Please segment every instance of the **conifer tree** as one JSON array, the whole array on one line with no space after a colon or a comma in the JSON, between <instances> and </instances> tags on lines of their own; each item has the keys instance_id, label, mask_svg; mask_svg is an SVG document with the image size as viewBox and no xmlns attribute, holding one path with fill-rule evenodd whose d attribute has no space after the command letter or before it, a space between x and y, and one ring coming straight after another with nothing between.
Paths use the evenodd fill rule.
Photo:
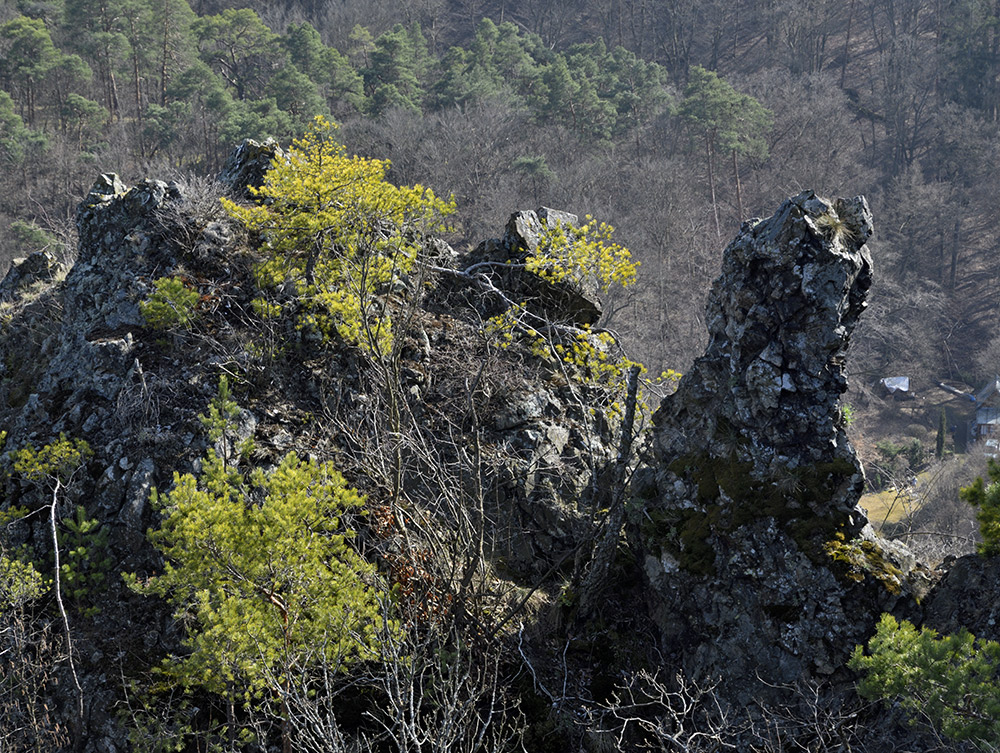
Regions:
<instances>
[{"instance_id":1,"label":"conifer tree","mask_svg":"<svg viewBox=\"0 0 1000 753\"><path fill-rule=\"evenodd\" d=\"M442 200L424 186L398 187L385 180L389 162L348 156L344 147L333 140L337 126L318 116L303 138L295 141L286 160L278 158L266 175L264 186L250 191L264 203L246 208L224 200L227 210L251 229L264 233L269 257L258 272L265 287L291 281L310 309L298 324L327 338L335 334L373 356L387 352L392 340L392 323L385 306L373 307L379 288L411 270L427 234L444 228L444 218L454 210L454 203Z\"/></svg>"},{"instance_id":2,"label":"conifer tree","mask_svg":"<svg viewBox=\"0 0 1000 753\"><path fill-rule=\"evenodd\" d=\"M977 547L980 553L986 556L1000 556L1000 463L991 458L988 465L988 484L982 477L978 477L971 485L960 490L960 498L976 508L976 517L979 523L983 541Z\"/></svg>"},{"instance_id":3,"label":"conifer tree","mask_svg":"<svg viewBox=\"0 0 1000 753\"><path fill-rule=\"evenodd\" d=\"M281 41L296 68L310 78L326 98L328 107L335 112L360 112L363 100L363 81L360 75L337 49L324 45L317 30L307 22L299 25L291 24ZM319 110L309 114L315 115Z\"/></svg>"},{"instance_id":4,"label":"conifer tree","mask_svg":"<svg viewBox=\"0 0 1000 753\"><path fill-rule=\"evenodd\" d=\"M735 180L738 220L743 220L742 196L737 159L744 156L766 157L767 146L763 136L771 128L771 113L753 97L741 94L715 73L699 66L693 66L678 114L704 142L709 183L717 233L721 240L722 235L720 226L715 181L715 156L718 150L731 154Z\"/></svg>"},{"instance_id":5,"label":"conifer tree","mask_svg":"<svg viewBox=\"0 0 1000 753\"><path fill-rule=\"evenodd\" d=\"M368 108L370 113L377 115L392 107L401 107L420 111L424 98L424 77L430 65L430 60L425 39L418 24L408 28L398 24L391 30L377 38L369 57L369 65L362 71L369 100Z\"/></svg>"},{"instance_id":6,"label":"conifer tree","mask_svg":"<svg viewBox=\"0 0 1000 753\"><path fill-rule=\"evenodd\" d=\"M40 19L30 19L25 16L21 16L0 25L0 85L19 95L23 110L21 114L26 116L29 125L34 126L39 102L39 92L45 79L60 63L62 56L53 43L48 30Z\"/></svg>"},{"instance_id":7,"label":"conifer tree","mask_svg":"<svg viewBox=\"0 0 1000 753\"><path fill-rule=\"evenodd\" d=\"M0 165L8 169L12 167L23 167L28 157L33 150L39 150L45 145L45 139L43 135L28 128L15 110L14 102L6 91L0 90Z\"/></svg>"},{"instance_id":8,"label":"conifer tree","mask_svg":"<svg viewBox=\"0 0 1000 753\"><path fill-rule=\"evenodd\" d=\"M849 665L865 674L858 687L862 694L870 698L894 699L912 716L923 715L949 737L956 740L970 740L992 746L1000 745L1000 643L978 640L965 629L953 635L939 636L936 631L925 628L919 630L912 624L885 614L881 618L876 635L869 641L867 654L857 646Z\"/></svg>"},{"instance_id":9,"label":"conifer tree","mask_svg":"<svg viewBox=\"0 0 1000 753\"><path fill-rule=\"evenodd\" d=\"M126 578L137 591L166 597L187 626L186 655L165 660L161 672L183 689L204 688L225 698L230 702L230 735L234 735L232 708L239 702L269 707L277 699L278 715L287 722L284 697L292 680L319 665L332 669L378 656L377 629L384 625L373 570L348 543L354 534L344 520L363 506L364 500L329 463L301 459L290 452L275 469L245 469L238 464L239 446L234 446L232 428L240 411L223 379L208 413L201 418L215 447L208 449L199 476L175 473L170 491L150 498L164 519L149 536L166 561L163 573L141 582L132 575ZM285 750L291 750L287 723L283 731Z\"/></svg>"},{"instance_id":10,"label":"conifer tree","mask_svg":"<svg viewBox=\"0 0 1000 753\"><path fill-rule=\"evenodd\" d=\"M197 37L201 58L232 87L238 100L254 99L260 96L271 72L279 67L284 54L278 43L278 36L267 27L253 10L246 8L228 9L217 15L199 18L192 25L193 34Z\"/></svg>"}]
</instances>

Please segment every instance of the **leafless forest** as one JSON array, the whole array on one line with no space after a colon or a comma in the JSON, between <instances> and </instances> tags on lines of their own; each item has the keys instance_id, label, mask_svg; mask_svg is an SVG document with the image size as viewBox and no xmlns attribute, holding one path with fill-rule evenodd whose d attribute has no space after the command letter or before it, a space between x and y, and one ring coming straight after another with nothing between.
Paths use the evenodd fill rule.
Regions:
<instances>
[{"instance_id":1,"label":"leafless forest","mask_svg":"<svg viewBox=\"0 0 1000 753\"><path fill-rule=\"evenodd\" d=\"M447 0L306 1L241 3L174 0L4 1L0 6L0 216L0 263L45 246L64 256L72 255L74 208L99 172L117 171L128 182L150 175L214 174L238 139L271 135L287 143L315 113L329 113L341 123L344 143L359 154L392 159L392 179L455 194L461 210L451 242L462 251L499 232L510 211L543 204L607 220L642 264L638 284L612 307L605 323L652 372L686 368L704 346L703 301L725 245L746 218L767 214L785 197L809 187L824 195L867 195L876 219L876 287L850 362L859 427L873 414L934 428L936 407L911 420L884 409L875 386L881 377L906 374L928 395L941 378L977 386L997 370L998 287L996 154L1000 111L1000 44L994 4L977 0L714 0L487 1ZM722 123L692 109L693 71L705 69L735 98Z\"/></svg>"}]
</instances>

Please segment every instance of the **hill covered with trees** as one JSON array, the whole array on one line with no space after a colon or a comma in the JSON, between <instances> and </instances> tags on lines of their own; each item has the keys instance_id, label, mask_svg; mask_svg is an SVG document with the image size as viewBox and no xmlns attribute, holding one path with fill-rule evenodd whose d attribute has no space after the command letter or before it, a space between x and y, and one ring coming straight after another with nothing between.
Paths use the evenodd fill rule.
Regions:
<instances>
[{"instance_id":1,"label":"hill covered with trees","mask_svg":"<svg viewBox=\"0 0 1000 753\"><path fill-rule=\"evenodd\" d=\"M880 220L875 243L881 281L855 360L860 382L904 372L976 382L992 374L989 324L996 312L991 158L996 147L997 57L990 14L978 3L848 3L674 4L656 11L646 2L598 3L284 3L235 8L226 3L148 2L7 2L0 9L0 35L4 177L1 231L6 259L48 242L71 250L72 212L97 166L137 179L154 172L213 174L240 138L272 136L287 144L318 113L341 120L349 150L392 160L395 181L427 184L458 201L455 243L474 243L518 206L542 203L589 212L613 224L645 267L645 281L609 323L624 332L637 356L652 367L685 367L701 348L703 294L717 270L721 246L745 219L806 186L825 193L865 193Z\"/></svg>"}]
</instances>

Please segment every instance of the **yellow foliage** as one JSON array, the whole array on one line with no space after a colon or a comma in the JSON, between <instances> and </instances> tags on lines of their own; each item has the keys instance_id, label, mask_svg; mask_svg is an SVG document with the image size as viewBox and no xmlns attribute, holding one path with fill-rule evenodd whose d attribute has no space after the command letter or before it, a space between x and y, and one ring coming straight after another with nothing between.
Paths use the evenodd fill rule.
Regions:
<instances>
[{"instance_id":1,"label":"yellow foliage","mask_svg":"<svg viewBox=\"0 0 1000 753\"><path fill-rule=\"evenodd\" d=\"M577 369L587 383L603 386L609 390L608 398L602 407L608 417L616 420L622 417L623 409L620 398L627 389L627 373L632 366L639 366L641 374L645 372L645 367L638 363L620 356L617 343L613 335L607 331L593 332L588 325L577 333L572 341L566 344L555 343L552 347L555 353L564 363Z\"/></svg>"},{"instance_id":2,"label":"yellow foliage","mask_svg":"<svg viewBox=\"0 0 1000 753\"><path fill-rule=\"evenodd\" d=\"M93 456L93 451L85 440L77 439L71 440L61 433L58 441L48 444L37 450L30 444L11 454L14 471L31 482L51 482L58 480L65 484L77 469Z\"/></svg>"},{"instance_id":3,"label":"yellow foliage","mask_svg":"<svg viewBox=\"0 0 1000 753\"><path fill-rule=\"evenodd\" d=\"M291 280L299 294L314 304L298 326L317 330L327 337L334 333L372 355L384 354L391 345L391 322L384 306L372 306L382 287L412 270L426 234L446 230L444 218L455 210L454 201L438 198L431 189L422 186L398 187L385 180L389 162L347 155L345 148L334 140L337 125L318 116L302 139L295 140L286 158L276 158L266 175L264 185L250 193L262 202L254 206L241 206L223 198L225 209L249 228L262 234L268 257L258 269L258 280L265 285L278 285Z\"/></svg>"},{"instance_id":4,"label":"yellow foliage","mask_svg":"<svg viewBox=\"0 0 1000 753\"><path fill-rule=\"evenodd\" d=\"M560 339L545 335L529 323L538 319L527 313L523 305L513 305L485 322L483 332L487 339L505 349L513 345L515 332L520 331L531 353L538 358L562 364L574 370L578 378L585 383L605 388L606 398L599 407L610 418L619 419L624 411L619 396L624 394L628 371L635 363L621 356L614 336L608 332L595 332L587 325ZM547 226L534 253L525 260L525 269L550 283L594 281L605 293L614 285L628 286L635 281L638 262L633 261L627 249L612 241L613 227L603 222L599 223L588 215L579 227L561 223Z\"/></svg>"},{"instance_id":5,"label":"yellow foliage","mask_svg":"<svg viewBox=\"0 0 1000 753\"><path fill-rule=\"evenodd\" d=\"M162 277L153 281L155 289L148 299L139 303L140 312L149 326L158 329L167 329L178 326L189 326L196 314L196 310L200 297L198 291L186 283L181 277Z\"/></svg>"},{"instance_id":6,"label":"yellow foliage","mask_svg":"<svg viewBox=\"0 0 1000 753\"><path fill-rule=\"evenodd\" d=\"M518 324L518 318L523 312L523 308L519 306L511 306L500 314L485 320L482 330L487 339L503 349L509 348L514 343L514 331Z\"/></svg>"},{"instance_id":7,"label":"yellow foliage","mask_svg":"<svg viewBox=\"0 0 1000 753\"><path fill-rule=\"evenodd\" d=\"M602 291L607 292L614 283L626 287L635 281L638 262L633 261L628 249L612 241L613 227L603 222L599 223L588 214L584 224L578 227L560 223L547 228L534 254L528 257L526 264L528 270L551 282L570 281L580 283L592 275Z\"/></svg>"},{"instance_id":8,"label":"yellow foliage","mask_svg":"<svg viewBox=\"0 0 1000 753\"><path fill-rule=\"evenodd\" d=\"M252 310L262 319L275 319L280 318L282 311L282 305L273 303L263 298L256 298L251 301Z\"/></svg>"}]
</instances>

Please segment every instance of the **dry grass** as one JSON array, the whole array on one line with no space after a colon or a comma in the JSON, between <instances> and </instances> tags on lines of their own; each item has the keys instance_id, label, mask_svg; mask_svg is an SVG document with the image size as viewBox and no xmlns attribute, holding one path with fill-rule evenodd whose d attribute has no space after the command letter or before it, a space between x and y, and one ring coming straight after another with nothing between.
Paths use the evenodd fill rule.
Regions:
<instances>
[{"instance_id":1,"label":"dry grass","mask_svg":"<svg viewBox=\"0 0 1000 753\"><path fill-rule=\"evenodd\" d=\"M889 489L881 492L864 494L859 501L860 506L866 510L869 520L877 531L885 525L897 523L917 510L921 502L905 489L898 490Z\"/></svg>"}]
</instances>

